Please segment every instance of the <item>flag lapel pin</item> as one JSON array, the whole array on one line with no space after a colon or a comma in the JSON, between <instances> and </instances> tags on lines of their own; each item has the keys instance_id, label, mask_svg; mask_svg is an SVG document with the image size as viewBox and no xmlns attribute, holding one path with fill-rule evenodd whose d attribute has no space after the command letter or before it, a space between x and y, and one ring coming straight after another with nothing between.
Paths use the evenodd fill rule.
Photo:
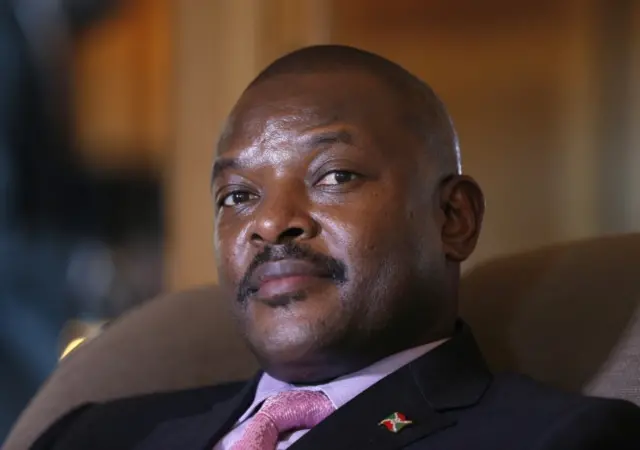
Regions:
<instances>
[{"instance_id":1,"label":"flag lapel pin","mask_svg":"<svg viewBox=\"0 0 640 450\"><path fill-rule=\"evenodd\" d=\"M397 433L414 422L407 420L406 416L399 412L395 412L384 419L379 423L380 426L384 426L389 432Z\"/></svg>"}]
</instances>

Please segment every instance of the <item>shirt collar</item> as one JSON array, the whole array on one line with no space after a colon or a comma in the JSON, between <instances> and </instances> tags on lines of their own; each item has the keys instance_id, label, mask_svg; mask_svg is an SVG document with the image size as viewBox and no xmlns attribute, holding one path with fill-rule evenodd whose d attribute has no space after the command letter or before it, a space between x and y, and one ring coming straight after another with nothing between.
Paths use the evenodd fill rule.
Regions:
<instances>
[{"instance_id":1,"label":"shirt collar","mask_svg":"<svg viewBox=\"0 0 640 450\"><path fill-rule=\"evenodd\" d=\"M265 373L260 378L252 404L240 418L238 423L242 423L253 415L258 406L269 397L282 392L297 390L307 390L322 391L331 400L336 410L382 379L418 358L429 352L448 340L448 338L405 350L385 358L357 372L340 377L327 383L314 386L296 386L276 379Z\"/></svg>"}]
</instances>

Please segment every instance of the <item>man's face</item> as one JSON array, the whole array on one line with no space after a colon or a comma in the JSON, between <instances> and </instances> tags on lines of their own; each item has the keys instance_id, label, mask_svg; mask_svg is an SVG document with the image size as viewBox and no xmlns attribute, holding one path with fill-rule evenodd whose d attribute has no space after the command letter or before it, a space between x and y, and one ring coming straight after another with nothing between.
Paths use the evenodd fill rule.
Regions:
<instances>
[{"instance_id":1,"label":"man's face","mask_svg":"<svg viewBox=\"0 0 640 450\"><path fill-rule=\"evenodd\" d=\"M445 263L436 216L438 180L423 147L402 123L402 111L391 92L369 74L350 73L281 75L250 88L235 107L221 141L213 178L213 192L216 208L216 246L221 284L234 292L233 308L243 333L266 371L281 379L301 382L330 378L365 363L406 344L438 315L437 283L442 280Z\"/></svg>"}]
</instances>

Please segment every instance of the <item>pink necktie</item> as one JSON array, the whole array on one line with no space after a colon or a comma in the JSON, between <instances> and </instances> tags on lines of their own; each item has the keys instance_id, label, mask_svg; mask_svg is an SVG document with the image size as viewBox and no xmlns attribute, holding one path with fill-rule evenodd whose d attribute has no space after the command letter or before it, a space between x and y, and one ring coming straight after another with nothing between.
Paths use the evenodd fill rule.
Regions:
<instances>
[{"instance_id":1,"label":"pink necktie","mask_svg":"<svg viewBox=\"0 0 640 450\"><path fill-rule=\"evenodd\" d=\"M280 393L266 399L259 411L250 419L241 438L231 446L231 450L275 450L280 436L284 433L302 429L311 429L333 412L335 408L326 395L321 392L300 390Z\"/></svg>"}]
</instances>

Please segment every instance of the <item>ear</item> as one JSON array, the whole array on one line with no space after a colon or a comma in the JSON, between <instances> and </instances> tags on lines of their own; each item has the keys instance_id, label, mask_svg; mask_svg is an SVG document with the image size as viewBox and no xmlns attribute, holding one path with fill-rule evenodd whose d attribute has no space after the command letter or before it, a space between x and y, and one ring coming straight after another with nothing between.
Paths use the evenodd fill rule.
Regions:
<instances>
[{"instance_id":1,"label":"ear","mask_svg":"<svg viewBox=\"0 0 640 450\"><path fill-rule=\"evenodd\" d=\"M466 260L472 253L476 246L480 232L485 209L484 196L477 182L470 177L461 175L455 175L444 180L440 190L440 201L441 213L444 219L442 223L441 234L444 252L448 259L458 262Z\"/></svg>"}]
</instances>

